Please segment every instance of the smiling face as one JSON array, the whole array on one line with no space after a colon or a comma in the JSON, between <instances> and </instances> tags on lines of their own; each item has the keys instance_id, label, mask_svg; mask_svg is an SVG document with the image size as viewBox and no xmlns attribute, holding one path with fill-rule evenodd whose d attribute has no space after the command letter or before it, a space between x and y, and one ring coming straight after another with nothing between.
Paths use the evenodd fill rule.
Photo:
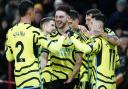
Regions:
<instances>
[{"instance_id":1,"label":"smiling face","mask_svg":"<svg viewBox=\"0 0 128 89\"><path fill-rule=\"evenodd\" d=\"M63 29L64 28L67 23L68 25L68 20L69 16L63 11L58 11L60 10L56 11L55 15L55 19L56 27L59 29Z\"/></svg>"},{"instance_id":2,"label":"smiling face","mask_svg":"<svg viewBox=\"0 0 128 89\"><path fill-rule=\"evenodd\" d=\"M52 20L47 23L47 28L49 28L45 31L49 33L50 33L57 28L55 26L55 21Z\"/></svg>"},{"instance_id":3,"label":"smiling face","mask_svg":"<svg viewBox=\"0 0 128 89\"><path fill-rule=\"evenodd\" d=\"M42 32L50 33L57 28L55 26L55 21L53 20L51 20L41 25L41 28Z\"/></svg>"}]
</instances>

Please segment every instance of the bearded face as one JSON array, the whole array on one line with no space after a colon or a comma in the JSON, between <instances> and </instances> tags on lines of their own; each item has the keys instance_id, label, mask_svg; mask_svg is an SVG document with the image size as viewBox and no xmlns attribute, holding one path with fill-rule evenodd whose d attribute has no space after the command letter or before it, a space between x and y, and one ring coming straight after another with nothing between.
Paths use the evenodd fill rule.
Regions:
<instances>
[{"instance_id":1,"label":"bearded face","mask_svg":"<svg viewBox=\"0 0 128 89\"><path fill-rule=\"evenodd\" d=\"M64 28L67 23L68 25L68 16L65 12L61 11L56 11L55 16L55 23L57 28L59 29L63 29Z\"/></svg>"}]
</instances>

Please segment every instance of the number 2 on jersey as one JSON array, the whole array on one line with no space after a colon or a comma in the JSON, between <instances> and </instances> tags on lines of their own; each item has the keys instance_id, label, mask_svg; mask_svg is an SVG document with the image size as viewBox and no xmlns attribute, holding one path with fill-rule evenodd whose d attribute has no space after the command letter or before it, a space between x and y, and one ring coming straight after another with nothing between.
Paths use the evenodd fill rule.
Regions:
<instances>
[{"instance_id":1,"label":"number 2 on jersey","mask_svg":"<svg viewBox=\"0 0 128 89\"><path fill-rule=\"evenodd\" d=\"M19 52L16 57L17 62L25 62L25 58L20 58L21 54L23 53L24 47L23 43L20 41L18 41L15 46L17 49L20 45L21 48Z\"/></svg>"}]
</instances>

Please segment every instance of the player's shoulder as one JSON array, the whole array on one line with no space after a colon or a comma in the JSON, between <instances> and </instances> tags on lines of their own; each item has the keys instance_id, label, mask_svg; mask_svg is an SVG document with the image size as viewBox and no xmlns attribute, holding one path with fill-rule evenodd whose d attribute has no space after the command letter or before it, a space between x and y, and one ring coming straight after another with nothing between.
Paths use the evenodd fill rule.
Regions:
<instances>
[{"instance_id":1,"label":"player's shoulder","mask_svg":"<svg viewBox=\"0 0 128 89\"><path fill-rule=\"evenodd\" d=\"M15 30L18 24L16 24L12 26L8 31L8 33L13 32L14 28Z\"/></svg>"},{"instance_id":2,"label":"player's shoulder","mask_svg":"<svg viewBox=\"0 0 128 89\"><path fill-rule=\"evenodd\" d=\"M41 34L41 30L38 28L31 25L31 26L28 30L35 34L41 35L39 34Z\"/></svg>"},{"instance_id":3,"label":"player's shoulder","mask_svg":"<svg viewBox=\"0 0 128 89\"><path fill-rule=\"evenodd\" d=\"M103 37L95 36L91 38L91 42L92 41L95 43L101 43L99 44L103 43L104 39Z\"/></svg>"},{"instance_id":4,"label":"player's shoulder","mask_svg":"<svg viewBox=\"0 0 128 89\"><path fill-rule=\"evenodd\" d=\"M16 27L16 25L15 25L11 27L8 31L6 35L11 35Z\"/></svg>"}]
</instances>

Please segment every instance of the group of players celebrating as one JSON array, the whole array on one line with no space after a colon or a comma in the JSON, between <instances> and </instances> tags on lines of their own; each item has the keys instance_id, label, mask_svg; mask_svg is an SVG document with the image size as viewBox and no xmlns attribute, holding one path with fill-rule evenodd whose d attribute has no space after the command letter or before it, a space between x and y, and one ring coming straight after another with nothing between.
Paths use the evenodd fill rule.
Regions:
<instances>
[{"instance_id":1,"label":"group of players celebrating","mask_svg":"<svg viewBox=\"0 0 128 89\"><path fill-rule=\"evenodd\" d=\"M91 9L86 12L85 18L87 27L79 25L79 15L77 11L71 10L68 6L64 5L60 5L55 11L54 17L49 17L43 18L40 22L40 29L34 27L34 26L30 25L34 18L34 10L32 1L24 0L19 5L19 13L21 17L20 22L11 28L9 30L7 34L6 47L6 56L8 61L15 61L15 67L14 71L16 86L17 89L116 89L116 82L115 69L119 67L120 63L119 62L119 58L117 50L117 45L119 45L119 39L111 29L105 27L105 17L100 10L96 9Z\"/></svg>"}]
</instances>

